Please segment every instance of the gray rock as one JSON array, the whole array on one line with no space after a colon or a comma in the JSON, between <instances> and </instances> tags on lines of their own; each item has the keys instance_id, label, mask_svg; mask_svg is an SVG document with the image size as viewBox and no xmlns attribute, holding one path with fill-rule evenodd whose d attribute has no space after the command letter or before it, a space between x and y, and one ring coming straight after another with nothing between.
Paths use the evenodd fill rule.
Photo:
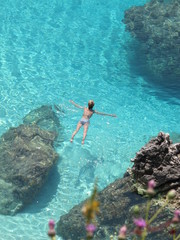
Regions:
<instances>
[{"instance_id":1,"label":"gray rock","mask_svg":"<svg viewBox=\"0 0 180 240\"><path fill-rule=\"evenodd\" d=\"M25 124L21 125L16 128L12 128L0 137L0 166L1 164L0 173L0 214L14 214L19 211L32 201L43 185L52 166L56 163L58 156L53 147L54 141L58 134L58 132L54 131L45 130L39 127L43 125L45 129L46 120L51 123L51 130L57 129L58 124L57 119L49 107L43 107L41 108L45 114L45 120L43 120L43 115L42 111L36 110L33 112L35 113L34 118L32 112L24 119ZM51 113L48 118L47 113ZM38 115L41 118L38 120Z\"/></svg>"},{"instance_id":2,"label":"gray rock","mask_svg":"<svg viewBox=\"0 0 180 240\"><path fill-rule=\"evenodd\" d=\"M138 152L133 160L134 164L132 168L133 177L138 182L145 186L149 180L153 179L155 180L158 192L163 192L168 190L172 188L172 182L174 187L176 186L180 186L180 143L172 144L169 135L162 132L160 132L157 137L151 140Z\"/></svg>"},{"instance_id":3,"label":"gray rock","mask_svg":"<svg viewBox=\"0 0 180 240\"><path fill-rule=\"evenodd\" d=\"M141 58L144 57L146 61L146 65L151 73L159 77L170 77L178 82L179 82L180 72L179 64L180 60L180 2L176 0L164 1L156 0L152 0L147 2L144 6L135 6L125 11L125 15L123 21L126 25L126 29L140 42L140 46Z\"/></svg>"},{"instance_id":4,"label":"gray rock","mask_svg":"<svg viewBox=\"0 0 180 240\"><path fill-rule=\"evenodd\" d=\"M23 125L11 129L1 137L0 142L0 163L1 167L0 172L0 213L5 214L13 214L21 209L27 204L31 202L42 186L45 181L49 171L58 158L58 156L55 152L53 148L53 142L55 138L55 134L41 129L35 125Z\"/></svg>"},{"instance_id":5,"label":"gray rock","mask_svg":"<svg viewBox=\"0 0 180 240\"><path fill-rule=\"evenodd\" d=\"M98 194L98 199L100 202L100 213L97 217L97 230L95 234L93 239L98 240L106 239L110 240L110 235L118 234L119 228L125 224L128 226L128 231L129 239L133 239L133 234L134 226L133 221L134 217L132 208L134 205L138 205L141 211L141 216L145 217L145 211L147 199L139 195L134 191L133 186L133 182L130 176L115 181ZM57 234L61 236L65 240L77 240L86 239L85 224L85 220L82 215L81 211L84 201L71 209L68 214L62 216L57 224ZM159 234L159 231L153 231L153 226L158 226L165 223L169 219L173 216L167 209L160 216L158 216L152 225L151 233L147 239L151 239L152 240L156 239L161 240L167 239L168 240L172 238L168 236L165 227ZM149 217L151 217L156 210L160 207L157 204L150 208Z\"/></svg>"}]
</instances>

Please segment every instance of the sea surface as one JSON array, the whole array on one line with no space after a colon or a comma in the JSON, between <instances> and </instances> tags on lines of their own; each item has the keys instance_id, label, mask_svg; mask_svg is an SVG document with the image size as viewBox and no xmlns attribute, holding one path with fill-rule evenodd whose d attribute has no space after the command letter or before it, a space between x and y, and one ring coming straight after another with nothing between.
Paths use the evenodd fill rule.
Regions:
<instances>
[{"instance_id":1,"label":"sea surface","mask_svg":"<svg viewBox=\"0 0 180 240\"><path fill-rule=\"evenodd\" d=\"M0 215L0 239L7 240L41 240L48 239L47 233L48 229L48 220L53 219L57 222L62 214L66 214L73 206L86 198L91 192L94 182L97 176L99 191L116 179L122 177L128 167L132 166L130 161L141 147L161 131L168 133L177 141L180 134L179 124L180 120L180 88L176 82L169 84L168 79L164 79L164 83L156 81L149 76L142 75L133 70L132 61L129 61L129 56L134 59L134 63L138 64L138 60L133 54L133 48L137 47L129 33L125 31L125 26L122 21L124 15L124 11L132 6L145 4L145 0L50 0L9 0L0 2L0 131L1 135L11 127L16 127L22 123L22 119L32 110L45 105L57 105L62 111L55 109L63 129L60 137L64 140L56 145L56 149L60 157L57 165L52 169L47 182L32 204L15 216L6 216ZM70 98L80 105L87 106L88 99L94 99L96 111L116 114L117 118L95 115L91 119L87 137L85 144L81 145L83 130L82 128L76 136L73 143L69 141L83 112L69 102Z\"/></svg>"}]
</instances>

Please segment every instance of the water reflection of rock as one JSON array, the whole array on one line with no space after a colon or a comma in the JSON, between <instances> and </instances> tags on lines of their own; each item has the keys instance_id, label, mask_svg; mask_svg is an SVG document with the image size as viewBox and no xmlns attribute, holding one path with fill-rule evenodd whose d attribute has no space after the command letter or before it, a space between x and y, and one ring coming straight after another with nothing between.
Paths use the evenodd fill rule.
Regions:
<instances>
[{"instance_id":1,"label":"water reflection of rock","mask_svg":"<svg viewBox=\"0 0 180 240\"><path fill-rule=\"evenodd\" d=\"M169 135L161 132L158 136L151 140L137 153L135 158L133 159L134 165L122 179L119 179L112 183L99 193L99 200L101 205L100 209L100 213L97 217L97 231L94 238L98 240L103 239L109 239L110 234L118 233L119 227L125 224L128 224L131 233L134 227L133 223L132 208L135 204L138 204L141 210L142 216L145 216L146 203L147 199L143 196L147 185L147 181L151 179L155 179L157 186L156 191L157 195L154 199L154 203L151 208L149 218L157 210L163 201L168 190L173 188L176 189L177 193L176 199L172 201L166 209L157 218L152 224L152 226L157 226L164 223L173 216L173 212L174 208L178 209L180 207L179 203L180 195L180 143L172 144ZM78 240L85 238L85 222L81 212L81 209L84 202L83 202L78 205L73 207L68 214L61 216L61 217L57 225L57 233L65 239ZM167 228L163 228L163 231L152 232L147 238L152 240L156 239L161 240L168 239L166 240L173 239L169 236ZM180 231L179 225L176 230Z\"/></svg>"},{"instance_id":2,"label":"water reflection of rock","mask_svg":"<svg viewBox=\"0 0 180 240\"><path fill-rule=\"evenodd\" d=\"M52 111L51 107L44 106L32 112L24 118L24 123L16 128L12 128L0 137L0 166L1 164L0 173L0 213L5 214L14 214L32 201L41 188L45 181L50 170L57 160L58 156L53 147L54 142L58 134L57 129L59 128L59 124L58 120ZM47 125L47 129L45 129Z\"/></svg>"},{"instance_id":3,"label":"water reflection of rock","mask_svg":"<svg viewBox=\"0 0 180 240\"><path fill-rule=\"evenodd\" d=\"M155 0L149 1L143 6L136 6L132 7L125 12L124 20L123 20L126 25L126 29L137 39L141 42L140 48L142 54L142 58L145 58L148 68L156 75L162 76L166 78L169 77L179 82L180 72L179 64L180 60L180 13L179 15L180 7L180 2L176 0L165 1Z\"/></svg>"}]
</instances>

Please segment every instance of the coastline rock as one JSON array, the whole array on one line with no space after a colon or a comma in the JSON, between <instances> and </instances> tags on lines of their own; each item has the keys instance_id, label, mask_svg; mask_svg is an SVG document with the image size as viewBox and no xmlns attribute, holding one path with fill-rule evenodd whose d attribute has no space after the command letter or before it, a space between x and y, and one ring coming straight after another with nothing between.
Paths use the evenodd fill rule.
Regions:
<instances>
[{"instance_id":1,"label":"coastline rock","mask_svg":"<svg viewBox=\"0 0 180 240\"><path fill-rule=\"evenodd\" d=\"M145 216L147 197L138 194L137 187L140 183L142 190L147 187L147 182L152 179L155 179L157 186L157 193L161 193L158 197L154 197L153 204L150 209L149 217L151 217L160 207L163 204L167 191L172 188L177 190L177 195L176 199L172 201L172 205L170 205L152 222L152 232L148 235L147 239L152 240L156 239L161 240L168 239L166 240L172 239L168 232L168 228L158 229L157 226L166 224L167 220L172 219L174 207L179 208L180 190L179 169L180 171L180 143L173 144L169 137L170 135L160 132L157 137L151 140L138 152L133 160L134 166L124 176L124 178L117 180L108 186L98 194L98 199L100 202L100 213L97 217L97 230L93 239L99 240L102 239L109 239L109 235L114 235L115 231L117 234L121 225L127 224L130 234L130 238L134 228L132 209L133 205L138 205L141 211L141 217ZM68 214L62 216L57 224L57 234L61 236L65 240L76 240L85 239L85 221L80 210L85 202L81 202L80 204L73 207ZM178 231L180 230L178 226Z\"/></svg>"},{"instance_id":2,"label":"coastline rock","mask_svg":"<svg viewBox=\"0 0 180 240\"><path fill-rule=\"evenodd\" d=\"M132 36L139 40L141 48L141 52L143 53L147 63L149 70L154 73L154 75L162 77L166 77L168 76L179 81L180 73L179 63L180 61L180 3L178 0L172 0L168 1L162 0L152 0L148 2L143 6L135 6L125 11L125 13L123 21L126 25L126 29L130 32Z\"/></svg>"},{"instance_id":3,"label":"coastline rock","mask_svg":"<svg viewBox=\"0 0 180 240\"><path fill-rule=\"evenodd\" d=\"M103 190L98 194L98 199L100 202L100 213L97 217L97 231L96 231L93 239L98 240L106 239L110 240L110 235L118 234L119 228L125 224L127 224L128 228L129 237L133 237L134 224L133 223L133 206L138 205L141 210L141 216L145 216L145 212L146 204L147 199L137 194L133 189L133 182L130 176L115 181ZM62 216L57 224L57 234L61 236L65 240L81 240L86 238L85 225L85 220L82 215L81 211L84 201L71 209L68 214ZM154 232L150 234L146 239L152 240L156 239L161 240L165 239L170 240L167 230L165 228L160 232ZM172 215L166 208L161 215L157 217L152 226L158 226L166 222L166 220L171 218ZM149 217L151 217L156 210L160 207L157 204L150 208Z\"/></svg>"},{"instance_id":4,"label":"coastline rock","mask_svg":"<svg viewBox=\"0 0 180 240\"><path fill-rule=\"evenodd\" d=\"M122 179L117 180L102 191L98 195L98 199L101 205L100 212L102 212L98 215L97 222L98 229L94 238L95 239L105 239L105 237L109 236L116 231L116 227L119 227L119 225L123 225L126 218L129 213L123 210L131 207L135 204L144 202L144 199L136 193L132 191L132 184L130 176ZM81 209L84 203L84 201L78 205L72 208L68 214L62 216L60 220L57 225L57 233L61 236L66 240L79 240L83 238L85 239L86 234L85 231L85 221L81 212Z\"/></svg>"},{"instance_id":5,"label":"coastline rock","mask_svg":"<svg viewBox=\"0 0 180 240\"><path fill-rule=\"evenodd\" d=\"M149 141L149 143L144 146L136 155L136 157L132 160L134 164L132 168L133 178L142 185L146 186L149 180L154 179L156 183L156 191L161 192L167 191L171 189L180 187L180 143L172 144L169 135L162 132L160 132L157 137Z\"/></svg>"},{"instance_id":6,"label":"coastline rock","mask_svg":"<svg viewBox=\"0 0 180 240\"><path fill-rule=\"evenodd\" d=\"M44 183L52 166L57 162L58 156L53 147L54 140L56 139L58 133L54 131L49 131L41 129L37 124L33 123L34 124L23 124L15 128L10 128L6 133L1 136L0 141L0 166L1 164L0 173L0 213L12 215L19 211L26 205L31 202L40 189ZM31 119L33 118L27 116L25 122L27 123L27 119ZM45 121L42 121L44 125ZM54 122L54 127L56 124Z\"/></svg>"}]
</instances>

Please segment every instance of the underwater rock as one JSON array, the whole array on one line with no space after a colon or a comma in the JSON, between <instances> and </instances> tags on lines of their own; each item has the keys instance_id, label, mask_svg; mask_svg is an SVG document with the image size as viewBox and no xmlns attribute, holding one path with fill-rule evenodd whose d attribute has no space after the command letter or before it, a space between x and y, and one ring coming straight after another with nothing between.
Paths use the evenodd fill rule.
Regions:
<instances>
[{"instance_id":1,"label":"underwater rock","mask_svg":"<svg viewBox=\"0 0 180 240\"><path fill-rule=\"evenodd\" d=\"M145 217L147 198L143 194L145 191L148 181L152 179L156 181L157 186L156 191L161 194L154 198L153 203L150 209L149 218L151 218L155 212L159 209L165 198L166 194L169 189L175 188L177 192L177 196L167 208L153 221L151 231L147 237L147 240L152 240L156 239L161 240L167 239L168 240L173 239L169 234L167 227L159 227L159 225L164 226L166 225L167 221L171 219L173 215L174 207L179 210L180 198L180 143L172 144L169 135L162 132L160 132L157 137L151 140L138 152L133 160L134 164L132 168L126 173L122 179L119 179L109 185L103 190L99 192L98 197L100 204L100 213L97 217L97 230L93 239L99 240L102 239L110 239L110 235L114 235L114 233L118 233L120 226L126 224L128 227L128 231L131 235L134 229L132 208L134 205L138 205L141 212L140 216ZM86 235L85 228L85 220L81 212L82 207L85 201L73 207L67 214L62 216L57 224L57 234L67 240L77 240L84 239ZM176 231L180 231L179 226ZM142 187L142 191L140 191L140 187ZM139 187L137 192L137 186Z\"/></svg>"},{"instance_id":2,"label":"underwater rock","mask_svg":"<svg viewBox=\"0 0 180 240\"><path fill-rule=\"evenodd\" d=\"M32 201L44 183L52 166L56 163L58 156L53 147L54 142L58 135L58 131L59 123L58 119L53 112L51 107L43 106L42 107L33 111L24 118L24 123L16 128L11 128L4 134L0 137L0 166L1 164L0 173L0 213L12 215L19 211Z\"/></svg>"},{"instance_id":3,"label":"underwater rock","mask_svg":"<svg viewBox=\"0 0 180 240\"><path fill-rule=\"evenodd\" d=\"M82 182L87 184L93 181L95 176L94 177L95 167L95 163L94 165L93 161L91 161L85 164L85 165L81 167L78 177L78 178L75 185L76 187L80 185L81 181Z\"/></svg>"},{"instance_id":4,"label":"underwater rock","mask_svg":"<svg viewBox=\"0 0 180 240\"><path fill-rule=\"evenodd\" d=\"M24 117L23 122L25 124L35 124L41 128L42 129L44 129L50 131L58 132L58 130L60 127L59 119L58 118L53 110L51 106L45 105L43 106L41 106L41 107L31 111L29 114Z\"/></svg>"},{"instance_id":5,"label":"underwater rock","mask_svg":"<svg viewBox=\"0 0 180 240\"><path fill-rule=\"evenodd\" d=\"M55 138L55 133L46 131L41 129L36 125L21 125L18 127L9 129L0 139L0 166L1 164L0 173L0 214L13 214L20 210L27 204L31 202L42 186L45 181L49 171L58 158L58 156L53 148L53 142Z\"/></svg>"},{"instance_id":6,"label":"underwater rock","mask_svg":"<svg viewBox=\"0 0 180 240\"><path fill-rule=\"evenodd\" d=\"M29 112L23 119L23 123L26 124L35 124L40 127L40 128L45 130L52 131L56 134L56 139L55 146L59 146L64 140L64 136L63 134L64 130L62 126L59 121L59 119L57 115L64 114L63 110L55 104L53 107L48 105L44 105L40 107Z\"/></svg>"},{"instance_id":7,"label":"underwater rock","mask_svg":"<svg viewBox=\"0 0 180 240\"><path fill-rule=\"evenodd\" d=\"M132 35L134 37L140 41L141 53L144 52L144 56L146 60L149 70L157 76L164 77L168 76L174 79L180 80L180 67L179 69L180 55L180 2L176 0L165 1L155 0L149 1L143 6L135 6L125 11L123 22L126 24L126 28Z\"/></svg>"}]
</instances>

